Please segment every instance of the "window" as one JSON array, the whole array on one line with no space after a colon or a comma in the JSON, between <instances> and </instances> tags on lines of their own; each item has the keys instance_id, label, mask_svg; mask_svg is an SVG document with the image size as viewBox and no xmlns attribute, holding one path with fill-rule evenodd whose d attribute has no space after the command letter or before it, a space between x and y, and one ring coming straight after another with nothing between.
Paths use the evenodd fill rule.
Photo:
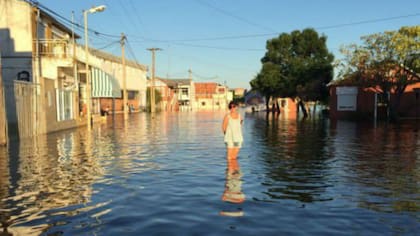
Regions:
<instances>
[{"instance_id":1,"label":"window","mask_svg":"<svg viewBox=\"0 0 420 236\"><path fill-rule=\"evenodd\" d=\"M57 121L61 121L74 119L73 118L73 92L71 91L57 89L56 92L57 112Z\"/></svg>"},{"instance_id":2,"label":"window","mask_svg":"<svg viewBox=\"0 0 420 236\"><path fill-rule=\"evenodd\" d=\"M188 96L188 88L182 88L182 95Z\"/></svg>"},{"instance_id":3,"label":"window","mask_svg":"<svg viewBox=\"0 0 420 236\"><path fill-rule=\"evenodd\" d=\"M133 100L137 98L138 91L127 91L127 95L128 99Z\"/></svg>"},{"instance_id":4,"label":"window","mask_svg":"<svg viewBox=\"0 0 420 236\"><path fill-rule=\"evenodd\" d=\"M25 81L29 82L30 80L30 73L27 71L22 71L18 73L17 76L17 80L24 81Z\"/></svg>"}]
</instances>

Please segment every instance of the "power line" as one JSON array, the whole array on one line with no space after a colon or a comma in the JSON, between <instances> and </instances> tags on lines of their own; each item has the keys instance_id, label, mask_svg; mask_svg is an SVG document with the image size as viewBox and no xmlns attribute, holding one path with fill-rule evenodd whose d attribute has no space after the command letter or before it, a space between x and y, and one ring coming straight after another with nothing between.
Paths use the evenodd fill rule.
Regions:
<instances>
[{"instance_id":1,"label":"power line","mask_svg":"<svg viewBox=\"0 0 420 236\"><path fill-rule=\"evenodd\" d=\"M138 12L136 5L131 1L133 0L131 0L129 1L132 7L132 10L137 13L137 15L136 13L135 15L137 19L141 26L143 26L143 29L145 29L145 26L143 22L140 14L139 13L138 15L139 10Z\"/></svg>"},{"instance_id":2,"label":"power line","mask_svg":"<svg viewBox=\"0 0 420 236\"><path fill-rule=\"evenodd\" d=\"M250 48L240 48L226 47L222 47L206 45L189 44L177 42L171 42L170 44L181 46L190 47L200 48L204 48L220 50L239 51L264 51L264 49ZM136 43L143 43L140 41L133 41Z\"/></svg>"},{"instance_id":3,"label":"power line","mask_svg":"<svg viewBox=\"0 0 420 236\"><path fill-rule=\"evenodd\" d=\"M52 10L40 3L36 1L32 0L24 0L26 1L33 5L38 7L43 10L55 16L65 22L60 22L62 23L68 27L70 26L68 25L73 25L77 27L81 30L83 29L83 26L77 23L75 23L59 14L53 10ZM120 38L120 36L104 33L99 32L88 28L88 31L94 33L95 35L99 35L109 37L116 38Z\"/></svg>"},{"instance_id":4,"label":"power line","mask_svg":"<svg viewBox=\"0 0 420 236\"><path fill-rule=\"evenodd\" d=\"M131 55L133 57L132 60L134 60L135 63L137 68L142 69L141 66L141 65L137 59L133 50L129 42L127 36L125 39L128 51Z\"/></svg>"},{"instance_id":5,"label":"power line","mask_svg":"<svg viewBox=\"0 0 420 236\"><path fill-rule=\"evenodd\" d=\"M173 43L176 42L182 42L205 41L210 41L227 40L238 39L251 38L271 36L279 35L281 32L274 32L272 33L253 34L243 35L222 36L218 37L197 38L185 39L181 39L163 40L143 38L145 40L159 42ZM420 13L409 14L405 15L389 17L366 20L348 23L339 24L327 26L317 27L312 27L315 29L332 29L345 27L364 24L374 23L393 20L413 17L420 16Z\"/></svg>"},{"instance_id":6,"label":"power line","mask_svg":"<svg viewBox=\"0 0 420 236\"><path fill-rule=\"evenodd\" d=\"M217 76L207 77L203 76L196 73L192 72L193 75L200 78L197 79L202 80L214 80L221 79L216 75Z\"/></svg>"},{"instance_id":7,"label":"power line","mask_svg":"<svg viewBox=\"0 0 420 236\"><path fill-rule=\"evenodd\" d=\"M208 41L227 40L238 39L251 38L273 36L280 34L277 32L275 33L253 34L246 35L228 36L215 37L203 38L187 39L169 40L161 40L153 39L142 37L137 37L143 39L142 42L147 41L159 42L166 43L170 43L181 46L201 48L205 48L222 50L243 51L262 51L265 49L245 48L240 48L220 47L208 45L201 45L187 44L183 42L204 41ZM317 27L314 28L319 30L331 29L351 26L378 22L394 20L404 18L419 16L420 13L415 13L406 15L390 17L367 20L349 23L338 24L329 26ZM65 22L64 24L68 26L73 25L77 27L80 33L84 27L81 24L75 23L71 21L52 10L36 1L32 0L25 0L32 4L38 6L44 10L56 16ZM196 0L201 4L203 4L216 10L220 11L229 16L237 18L248 23L253 24L247 20L233 15L226 11L209 4L200 0ZM90 29L87 30L92 33L96 36L102 36L114 38L120 38L120 36L100 32ZM123 9L127 12L126 8ZM141 42L139 41L132 41L135 42ZM134 4L130 3L134 6Z\"/></svg>"},{"instance_id":8,"label":"power line","mask_svg":"<svg viewBox=\"0 0 420 236\"><path fill-rule=\"evenodd\" d=\"M259 24L257 24L246 19L242 17L237 16L223 9L217 7L207 2L200 0L195 0L200 4L206 6L223 14L224 15L228 16L237 20L241 21L258 28L261 28L267 31L271 32L276 31L272 29Z\"/></svg>"},{"instance_id":9,"label":"power line","mask_svg":"<svg viewBox=\"0 0 420 236\"><path fill-rule=\"evenodd\" d=\"M121 42L119 41L114 41L102 47L98 48L97 49L97 50L101 50L107 48L116 44L119 44Z\"/></svg>"},{"instance_id":10,"label":"power line","mask_svg":"<svg viewBox=\"0 0 420 236\"><path fill-rule=\"evenodd\" d=\"M322 29L328 29L339 28L349 26L359 25L363 24L374 23L378 22L394 20L398 19L407 18L411 17L420 16L420 13L416 13L412 14L400 16L396 16L392 17L381 18L369 20L360 21L356 22L339 24L335 25L320 27L316 27L314 28L319 30Z\"/></svg>"}]
</instances>

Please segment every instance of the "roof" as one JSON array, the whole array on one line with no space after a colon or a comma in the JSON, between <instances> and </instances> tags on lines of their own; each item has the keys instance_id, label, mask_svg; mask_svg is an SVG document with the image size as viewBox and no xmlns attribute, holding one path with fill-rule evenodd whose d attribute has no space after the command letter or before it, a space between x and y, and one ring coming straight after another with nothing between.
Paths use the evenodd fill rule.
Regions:
<instances>
[{"instance_id":1,"label":"roof","mask_svg":"<svg viewBox=\"0 0 420 236\"><path fill-rule=\"evenodd\" d=\"M355 78L358 76L357 72L354 72L354 73L347 76L347 78L340 79L336 79L332 80L326 85L327 87L336 86L359 86L363 85L363 81L359 81ZM420 74L416 73L414 70L403 64L401 64L398 66L408 73L413 76L412 80L413 79L415 78L420 79Z\"/></svg>"},{"instance_id":2,"label":"roof","mask_svg":"<svg viewBox=\"0 0 420 236\"><path fill-rule=\"evenodd\" d=\"M73 31L75 39L79 39L80 37L79 35L74 32L75 31L71 29L66 26L60 22L54 17L50 15L50 14L43 10L39 8L39 6L35 3L28 2L30 5L37 9L39 9L40 15L51 21L54 25L55 26L61 30L65 31L66 32L71 34Z\"/></svg>"},{"instance_id":3,"label":"roof","mask_svg":"<svg viewBox=\"0 0 420 236\"><path fill-rule=\"evenodd\" d=\"M204 82L200 83L195 83L195 93L196 97L201 98L211 98L214 93L215 95L218 84L213 82Z\"/></svg>"},{"instance_id":4,"label":"roof","mask_svg":"<svg viewBox=\"0 0 420 236\"><path fill-rule=\"evenodd\" d=\"M181 85L190 85L191 80L189 79L165 79L157 77L155 78L159 79L165 83L166 83L168 87L173 88L177 87Z\"/></svg>"},{"instance_id":5,"label":"roof","mask_svg":"<svg viewBox=\"0 0 420 236\"><path fill-rule=\"evenodd\" d=\"M122 58L100 50L92 48L89 48L89 50L91 54L104 59L118 63L121 63L122 59ZM148 67L131 60L126 60L125 62L127 66L138 68L142 70L147 71L148 69Z\"/></svg>"}]
</instances>

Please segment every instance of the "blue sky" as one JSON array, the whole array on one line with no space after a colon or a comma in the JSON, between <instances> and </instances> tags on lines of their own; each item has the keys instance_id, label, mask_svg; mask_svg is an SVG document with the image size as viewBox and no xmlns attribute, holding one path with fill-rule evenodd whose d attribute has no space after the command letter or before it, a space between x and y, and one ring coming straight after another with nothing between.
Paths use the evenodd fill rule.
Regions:
<instances>
[{"instance_id":1,"label":"blue sky","mask_svg":"<svg viewBox=\"0 0 420 236\"><path fill-rule=\"evenodd\" d=\"M41 4L70 20L74 11L74 21L83 26L83 10L93 6L104 5L108 6L104 12L88 15L88 27L102 34L89 34L89 45L120 56L122 52L118 42L118 36L124 33L128 40L126 55L129 58L147 66L151 66L151 54L146 48L158 47L164 50L156 52L156 75L165 78L187 78L189 68L193 73L193 80L199 82L216 82L227 85L232 88L238 87L249 88L249 82L258 72L261 66L260 60L264 55L266 41L284 32L289 33L294 30L302 30L309 27L315 28L319 33L327 36L327 46L337 59L341 56L338 52L339 46L359 42L361 36L389 30L396 30L403 26L420 25L420 0L334 0L198 0L90 0L78 1L50 0L38 0ZM84 32L79 30L75 32L82 36Z\"/></svg>"}]
</instances>

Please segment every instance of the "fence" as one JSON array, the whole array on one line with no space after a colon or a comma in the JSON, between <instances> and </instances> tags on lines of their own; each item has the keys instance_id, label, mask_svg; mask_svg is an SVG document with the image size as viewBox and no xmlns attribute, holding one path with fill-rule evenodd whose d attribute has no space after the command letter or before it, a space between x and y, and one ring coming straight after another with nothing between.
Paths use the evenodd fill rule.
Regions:
<instances>
[{"instance_id":1,"label":"fence","mask_svg":"<svg viewBox=\"0 0 420 236\"><path fill-rule=\"evenodd\" d=\"M0 56L0 146L3 145L7 144L8 140L7 125L6 113L5 106L5 100L3 84L2 73L1 54Z\"/></svg>"},{"instance_id":2,"label":"fence","mask_svg":"<svg viewBox=\"0 0 420 236\"><path fill-rule=\"evenodd\" d=\"M22 138L32 137L37 135L38 128L37 115L37 105L39 100L39 96L37 92L38 85L31 83L19 81L14 81L14 91L16 106L17 121L18 125L19 137Z\"/></svg>"}]
</instances>

